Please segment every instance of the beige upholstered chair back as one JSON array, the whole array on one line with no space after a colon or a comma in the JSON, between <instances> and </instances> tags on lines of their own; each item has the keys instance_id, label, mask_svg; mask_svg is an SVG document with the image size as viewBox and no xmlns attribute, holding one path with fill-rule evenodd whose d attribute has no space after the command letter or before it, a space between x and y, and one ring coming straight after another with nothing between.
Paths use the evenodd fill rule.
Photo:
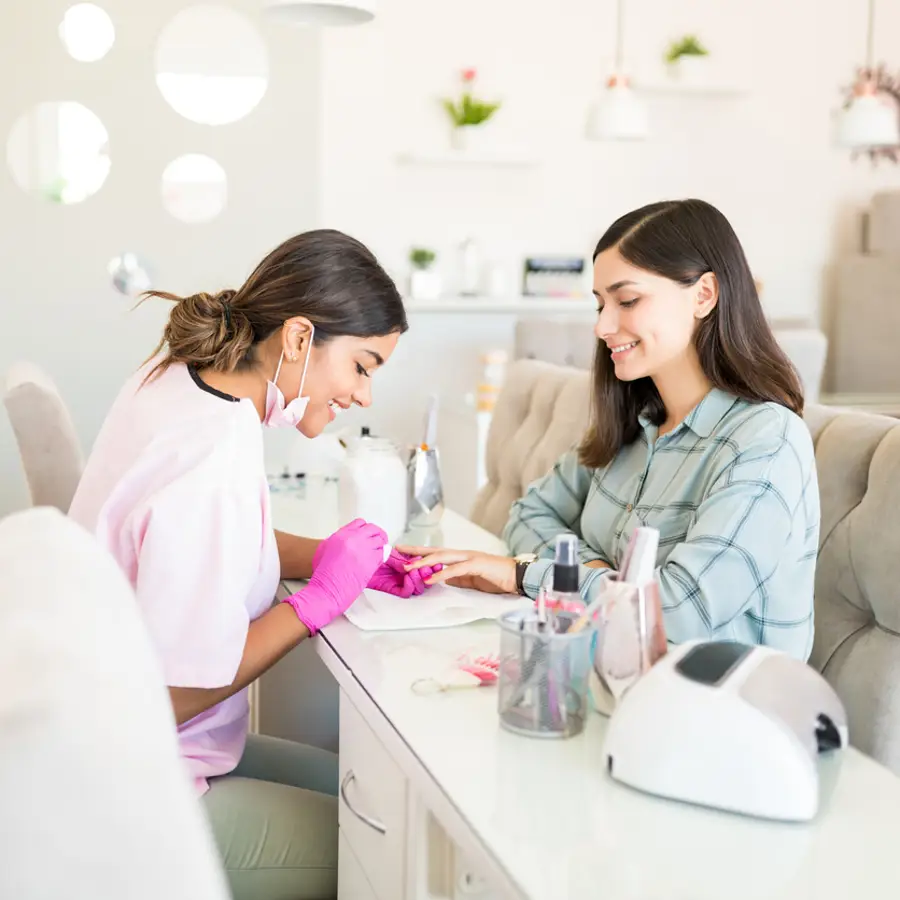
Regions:
<instances>
[{"instance_id":1,"label":"beige upholstered chair back","mask_svg":"<svg viewBox=\"0 0 900 900\"><path fill-rule=\"evenodd\" d=\"M810 404L805 417L815 443L822 512L820 546L816 584L816 634L811 662L835 686L848 709L852 743L900 774L900 420ZM578 442L589 420L589 373L532 360L513 362L490 429L487 454L488 481L477 497L471 518L497 535L503 530L510 504L523 494L529 483L549 470L559 455Z\"/></svg>"},{"instance_id":2,"label":"beige upholstered chair back","mask_svg":"<svg viewBox=\"0 0 900 900\"><path fill-rule=\"evenodd\" d=\"M521 317L515 325L513 358L518 359L535 359L579 369L591 369L597 341L594 332L597 315L583 316L561 318Z\"/></svg>"},{"instance_id":3,"label":"beige upholstered chair back","mask_svg":"<svg viewBox=\"0 0 900 900\"><path fill-rule=\"evenodd\" d=\"M83 468L83 456L71 417L52 379L38 367L26 362L13 364L7 375L4 400L17 442L33 506L52 506L67 513Z\"/></svg>"},{"instance_id":4,"label":"beige upholstered chair back","mask_svg":"<svg viewBox=\"0 0 900 900\"><path fill-rule=\"evenodd\" d=\"M504 387L498 400L488 437L486 463L488 482L478 493L471 514L473 521L498 535L507 521L510 505L522 495L528 485L548 471L559 457L577 440L584 429L589 412L589 373L532 360L520 360L509 366Z\"/></svg>"},{"instance_id":5,"label":"beige upholstered chair back","mask_svg":"<svg viewBox=\"0 0 900 900\"><path fill-rule=\"evenodd\" d=\"M851 738L854 744L900 774L900 557L900 421L884 416L810 405L805 417L815 442L822 515L816 582L815 639L811 662L834 685L848 709Z\"/></svg>"}]
</instances>

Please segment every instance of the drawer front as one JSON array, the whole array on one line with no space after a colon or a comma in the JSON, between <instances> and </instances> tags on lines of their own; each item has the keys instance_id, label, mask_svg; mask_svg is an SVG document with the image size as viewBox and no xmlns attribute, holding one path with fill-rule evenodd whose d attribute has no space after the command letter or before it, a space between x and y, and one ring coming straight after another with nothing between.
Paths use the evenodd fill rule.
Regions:
<instances>
[{"instance_id":1,"label":"drawer front","mask_svg":"<svg viewBox=\"0 0 900 900\"><path fill-rule=\"evenodd\" d=\"M340 781L339 826L379 900L405 900L407 786L405 777L375 734L343 691L340 700Z\"/></svg>"},{"instance_id":2,"label":"drawer front","mask_svg":"<svg viewBox=\"0 0 900 900\"><path fill-rule=\"evenodd\" d=\"M338 847L339 851L338 870L338 900L378 900L361 866L343 833L340 829Z\"/></svg>"}]
</instances>

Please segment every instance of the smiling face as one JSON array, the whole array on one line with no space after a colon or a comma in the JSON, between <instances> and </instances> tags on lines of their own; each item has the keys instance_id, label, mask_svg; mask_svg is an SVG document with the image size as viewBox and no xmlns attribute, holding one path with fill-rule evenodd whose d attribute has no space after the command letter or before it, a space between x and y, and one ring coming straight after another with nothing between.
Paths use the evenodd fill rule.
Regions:
<instances>
[{"instance_id":1,"label":"smiling face","mask_svg":"<svg viewBox=\"0 0 900 900\"><path fill-rule=\"evenodd\" d=\"M594 293L598 302L598 318L594 333L610 350L616 377L624 382L646 377L657 378L666 372L696 361L697 357L693 342L693 337L698 318L704 317L714 307L716 300L715 277L709 272L695 284L687 287L667 278L639 268L624 259L615 246L599 253L594 264Z\"/></svg>"},{"instance_id":2,"label":"smiling face","mask_svg":"<svg viewBox=\"0 0 900 900\"><path fill-rule=\"evenodd\" d=\"M399 338L398 332L387 335L372 337L341 336L332 338L321 344L313 344L305 379L302 375L308 347L308 338L303 337L301 346L292 354L296 357L293 361L290 353L286 355L277 384L285 396L286 405L300 395L302 379L302 397L309 397L309 403L296 429L309 439L318 436L340 411L355 405L368 408L372 401L372 376L391 357Z\"/></svg>"}]
</instances>

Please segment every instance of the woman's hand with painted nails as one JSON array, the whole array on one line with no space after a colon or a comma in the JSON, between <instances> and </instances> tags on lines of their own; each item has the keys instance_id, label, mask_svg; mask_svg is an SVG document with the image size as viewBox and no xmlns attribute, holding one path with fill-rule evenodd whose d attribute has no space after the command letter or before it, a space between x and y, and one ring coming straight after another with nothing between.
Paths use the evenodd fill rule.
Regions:
<instances>
[{"instance_id":1,"label":"woman's hand with painted nails","mask_svg":"<svg viewBox=\"0 0 900 900\"><path fill-rule=\"evenodd\" d=\"M471 588L489 593L516 594L515 559L474 551L413 547L398 547L399 552L419 558L405 567L410 571L441 568L425 580L426 584L446 583L452 586Z\"/></svg>"}]
</instances>

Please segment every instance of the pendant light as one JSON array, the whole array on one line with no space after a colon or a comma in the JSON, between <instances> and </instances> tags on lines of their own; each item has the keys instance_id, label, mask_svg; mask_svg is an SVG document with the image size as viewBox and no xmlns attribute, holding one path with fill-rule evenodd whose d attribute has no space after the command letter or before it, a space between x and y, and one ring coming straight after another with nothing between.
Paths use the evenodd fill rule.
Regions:
<instances>
[{"instance_id":1,"label":"pendant light","mask_svg":"<svg viewBox=\"0 0 900 900\"><path fill-rule=\"evenodd\" d=\"M617 0L616 13L616 44L614 73L608 80L603 91L591 107L588 117L587 130L588 137L594 140L639 140L645 138L648 132L648 121L645 107L630 85L630 81L624 73L624 0Z\"/></svg>"},{"instance_id":2,"label":"pendant light","mask_svg":"<svg viewBox=\"0 0 900 900\"><path fill-rule=\"evenodd\" d=\"M877 87L874 77L874 24L875 0L869 0L865 67L860 71L853 89L854 96L849 105L840 112L837 125L837 141L839 145L852 149L861 149L900 144L900 124L894 104L884 102L877 96Z\"/></svg>"},{"instance_id":3,"label":"pendant light","mask_svg":"<svg viewBox=\"0 0 900 900\"><path fill-rule=\"evenodd\" d=\"M377 10L378 0L263 0L263 16L273 21L292 25L337 26L363 24L373 19Z\"/></svg>"}]
</instances>

